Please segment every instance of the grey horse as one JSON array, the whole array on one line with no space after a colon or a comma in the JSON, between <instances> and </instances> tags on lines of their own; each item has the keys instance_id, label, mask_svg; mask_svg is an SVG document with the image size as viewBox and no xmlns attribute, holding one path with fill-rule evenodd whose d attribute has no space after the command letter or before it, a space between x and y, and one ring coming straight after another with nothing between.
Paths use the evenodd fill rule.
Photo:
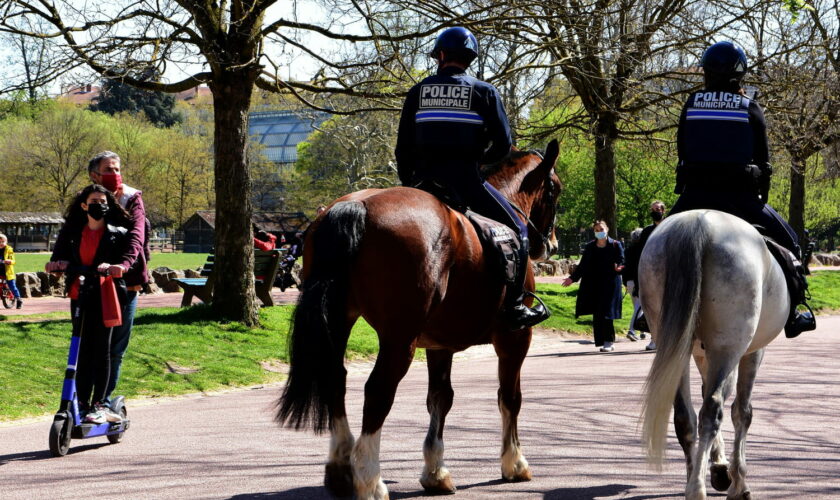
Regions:
<instances>
[{"instance_id":1,"label":"grey horse","mask_svg":"<svg viewBox=\"0 0 840 500\"><path fill-rule=\"evenodd\" d=\"M687 499L706 499L705 477L711 461L711 483L716 490L727 491L727 498L742 499L751 497L746 481L745 440L752 417L751 397L753 385L766 347L782 330L790 308L789 297L782 271L767 249L758 231L745 221L726 213L710 210L693 210L668 217L651 236L641 256L639 274L642 306L657 344L657 351L647 378L645 390L643 437L651 461L660 467L664 453L670 408L673 403L675 429L686 458L688 476L685 495ZM731 459L727 465L720 428L725 401L737 383L732 413L735 435ZM691 403L689 361L692 354L701 375L703 401L698 418Z\"/></svg>"}]
</instances>

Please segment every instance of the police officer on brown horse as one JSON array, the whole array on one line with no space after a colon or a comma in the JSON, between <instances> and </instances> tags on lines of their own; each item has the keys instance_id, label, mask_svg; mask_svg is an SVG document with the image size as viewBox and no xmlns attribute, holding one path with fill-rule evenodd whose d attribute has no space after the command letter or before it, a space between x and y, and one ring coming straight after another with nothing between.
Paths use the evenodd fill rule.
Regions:
<instances>
[{"instance_id":1,"label":"police officer on brown horse","mask_svg":"<svg viewBox=\"0 0 840 500\"><path fill-rule=\"evenodd\" d=\"M766 203L772 171L769 161L769 151L764 114L760 106L745 95L742 85L747 69L747 60L743 50L728 41L715 43L705 51L701 61L705 82L704 89L690 94L681 114L677 136L679 160L676 193L681 194L670 214L696 209L711 209L727 212L762 228L764 233L793 255L782 256L771 246L770 251L777 257L786 276L791 297L791 312L785 331L788 337L796 337L802 332L816 329L815 319L805 301L807 287L802 266L798 261L801 256L796 234L785 220ZM798 312L797 306L803 306L808 312Z\"/></svg>"},{"instance_id":2,"label":"police officer on brown horse","mask_svg":"<svg viewBox=\"0 0 840 500\"><path fill-rule=\"evenodd\" d=\"M407 186L421 185L425 182L435 183L452 191L462 204L485 216L504 224L518 234L521 242L515 281L509 284L505 296L504 318L509 327L514 330L535 325L548 317L549 313L541 304L531 309L523 303L525 296L524 284L528 262L528 243L527 228L507 199L481 177L479 165L499 162L510 152L512 144L509 123L498 91L492 85L465 74L466 69L480 52L476 37L464 27L454 27L441 32L429 56L438 61L437 74L427 77L409 91L401 116L396 152L400 181Z\"/></svg>"}]
</instances>

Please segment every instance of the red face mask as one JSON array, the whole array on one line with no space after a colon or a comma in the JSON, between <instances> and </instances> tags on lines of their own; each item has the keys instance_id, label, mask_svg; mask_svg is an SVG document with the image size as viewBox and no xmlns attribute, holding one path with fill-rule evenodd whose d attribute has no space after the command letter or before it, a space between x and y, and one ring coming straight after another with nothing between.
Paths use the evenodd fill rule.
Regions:
<instances>
[{"instance_id":1,"label":"red face mask","mask_svg":"<svg viewBox=\"0 0 840 500\"><path fill-rule=\"evenodd\" d=\"M120 189L122 186L122 181L121 174L117 173L104 173L100 174L102 187L104 187L113 193Z\"/></svg>"}]
</instances>

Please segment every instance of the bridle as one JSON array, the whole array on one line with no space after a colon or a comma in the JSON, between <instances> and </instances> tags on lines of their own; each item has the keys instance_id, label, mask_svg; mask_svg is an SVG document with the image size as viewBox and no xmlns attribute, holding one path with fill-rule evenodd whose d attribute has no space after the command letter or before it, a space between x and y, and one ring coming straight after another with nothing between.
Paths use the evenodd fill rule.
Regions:
<instances>
[{"instance_id":1,"label":"bridle","mask_svg":"<svg viewBox=\"0 0 840 500\"><path fill-rule=\"evenodd\" d=\"M517 204L510 200L508 200L513 209L524 218L528 227L534 230L540 237L546 251L551 247L549 242L551 233L556 224L557 214L556 203L552 203L552 222L543 233L541 232L530 218ZM547 182L548 186L545 195L550 199L554 199L554 183L551 182L550 175ZM533 150L527 152L537 155L541 160L545 158L539 151Z\"/></svg>"}]
</instances>

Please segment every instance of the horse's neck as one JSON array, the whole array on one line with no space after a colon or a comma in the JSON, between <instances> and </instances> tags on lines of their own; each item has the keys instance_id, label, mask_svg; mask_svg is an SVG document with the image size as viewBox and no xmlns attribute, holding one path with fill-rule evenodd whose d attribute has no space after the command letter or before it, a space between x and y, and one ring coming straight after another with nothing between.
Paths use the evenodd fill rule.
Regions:
<instances>
[{"instance_id":1,"label":"horse's neck","mask_svg":"<svg viewBox=\"0 0 840 500\"><path fill-rule=\"evenodd\" d=\"M499 178L491 178L487 180L494 187L511 203L523 211L529 218L533 203L532 196L521 190L521 180L516 178L512 179L506 178L502 180L506 181L501 183Z\"/></svg>"}]
</instances>

